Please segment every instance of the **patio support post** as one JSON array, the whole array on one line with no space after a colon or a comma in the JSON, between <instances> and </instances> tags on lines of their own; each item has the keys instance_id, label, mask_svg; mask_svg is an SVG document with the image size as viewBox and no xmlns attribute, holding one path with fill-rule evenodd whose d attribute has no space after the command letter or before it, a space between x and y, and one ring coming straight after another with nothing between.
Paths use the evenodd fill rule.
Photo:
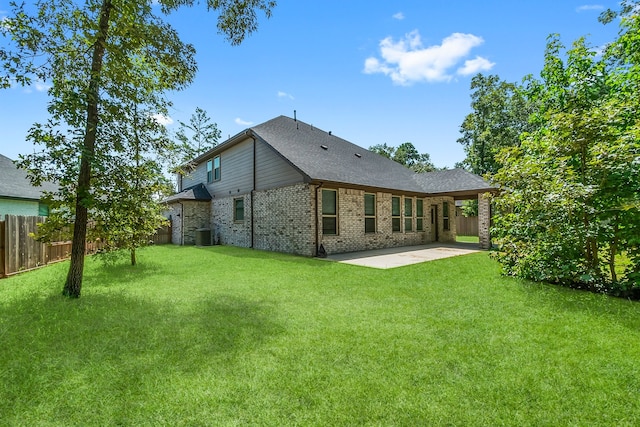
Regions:
<instances>
[{"instance_id":1,"label":"patio support post","mask_svg":"<svg viewBox=\"0 0 640 427\"><path fill-rule=\"evenodd\" d=\"M479 245L481 249L489 250L491 246L490 231L490 208L489 193L478 193L478 225Z\"/></svg>"}]
</instances>

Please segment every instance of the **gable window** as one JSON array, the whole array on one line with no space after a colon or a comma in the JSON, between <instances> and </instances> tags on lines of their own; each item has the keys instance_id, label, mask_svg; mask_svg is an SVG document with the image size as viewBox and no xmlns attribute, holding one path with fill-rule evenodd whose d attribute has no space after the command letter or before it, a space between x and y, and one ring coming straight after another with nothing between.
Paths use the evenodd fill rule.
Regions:
<instances>
[{"instance_id":1,"label":"gable window","mask_svg":"<svg viewBox=\"0 0 640 427\"><path fill-rule=\"evenodd\" d=\"M443 215L442 213L443 219L443 229L446 230L450 230L449 217L449 206L448 202L443 202Z\"/></svg>"},{"instance_id":2,"label":"gable window","mask_svg":"<svg viewBox=\"0 0 640 427\"><path fill-rule=\"evenodd\" d=\"M409 232L413 230L413 198L404 198L404 227L405 232Z\"/></svg>"},{"instance_id":3,"label":"gable window","mask_svg":"<svg viewBox=\"0 0 640 427\"><path fill-rule=\"evenodd\" d=\"M240 222L244 221L244 198L236 198L233 200L234 212L234 221L236 222Z\"/></svg>"},{"instance_id":4,"label":"gable window","mask_svg":"<svg viewBox=\"0 0 640 427\"><path fill-rule=\"evenodd\" d=\"M207 183L209 183L213 182L213 160L208 160L206 165L207 177Z\"/></svg>"},{"instance_id":5,"label":"gable window","mask_svg":"<svg viewBox=\"0 0 640 427\"><path fill-rule=\"evenodd\" d=\"M322 189L322 231L324 235L338 235L337 222L337 209L338 207L337 190L328 190Z\"/></svg>"},{"instance_id":6,"label":"gable window","mask_svg":"<svg viewBox=\"0 0 640 427\"><path fill-rule=\"evenodd\" d=\"M219 181L221 178L221 163L220 156L216 156L213 160L213 181Z\"/></svg>"},{"instance_id":7,"label":"gable window","mask_svg":"<svg viewBox=\"0 0 640 427\"><path fill-rule=\"evenodd\" d=\"M401 232L401 212L400 197L394 196L392 198L392 232Z\"/></svg>"},{"instance_id":8,"label":"gable window","mask_svg":"<svg viewBox=\"0 0 640 427\"><path fill-rule=\"evenodd\" d=\"M423 199L416 199L416 231L424 231L424 222L423 220L424 214Z\"/></svg>"},{"instance_id":9,"label":"gable window","mask_svg":"<svg viewBox=\"0 0 640 427\"><path fill-rule=\"evenodd\" d=\"M365 233L376 233L376 198L375 194L364 194L364 204L365 226Z\"/></svg>"}]
</instances>

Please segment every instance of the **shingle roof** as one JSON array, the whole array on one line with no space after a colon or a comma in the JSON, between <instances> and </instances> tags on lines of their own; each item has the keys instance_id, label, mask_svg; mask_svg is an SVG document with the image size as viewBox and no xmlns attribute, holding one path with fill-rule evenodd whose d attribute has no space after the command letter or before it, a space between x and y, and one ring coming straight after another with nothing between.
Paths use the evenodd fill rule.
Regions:
<instances>
[{"instance_id":1,"label":"shingle roof","mask_svg":"<svg viewBox=\"0 0 640 427\"><path fill-rule=\"evenodd\" d=\"M262 124L252 127L251 131L264 142L270 146L302 173L312 180L345 183L356 185L414 192L424 192L413 178L414 172L391 160L313 126L284 116L280 116Z\"/></svg>"},{"instance_id":2,"label":"shingle roof","mask_svg":"<svg viewBox=\"0 0 640 427\"><path fill-rule=\"evenodd\" d=\"M7 157L0 154L0 197L17 198L23 199L38 200L41 198L43 190L53 192L58 189L57 185L46 182L40 187L36 187L32 185L27 177L26 171L17 168L13 161Z\"/></svg>"},{"instance_id":3,"label":"shingle roof","mask_svg":"<svg viewBox=\"0 0 640 427\"><path fill-rule=\"evenodd\" d=\"M494 189L481 177L460 169L447 170L417 174L404 166L396 162L311 125L285 116L280 116L252 127L238 134L195 159L194 163L199 163L245 139L250 134L269 146L310 181L330 182L424 194L451 193L462 196L465 192L469 195Z\"/></svg>"},{"instance_id":4,"label":"shingle roof","mask_svg":"<svg viewBox=\"0 0 640 427\"><path fill-rule=\"evenodd\" d=\"M416 174L414 176L415 181L423 188L425 192L432 193L444 193L474 191L490 191L494 189L489 183L479 176L462 169L453 169L449 170L443 170L426 173Z\"/></svg>"},{"instance_id":5,"label":"shingle roof","mask_svg":"<svg viewBox=\"0 0 640 427\"><path fill-rule=\"evenodd\" d=\"M187 188L182 191L171 196L163 200L164 203L170 203L174 202L191 200L194 201L208 201L212 199L211 195L206 188L204 184L200 183L193 186Z\"/></svg>"}]
</instances>

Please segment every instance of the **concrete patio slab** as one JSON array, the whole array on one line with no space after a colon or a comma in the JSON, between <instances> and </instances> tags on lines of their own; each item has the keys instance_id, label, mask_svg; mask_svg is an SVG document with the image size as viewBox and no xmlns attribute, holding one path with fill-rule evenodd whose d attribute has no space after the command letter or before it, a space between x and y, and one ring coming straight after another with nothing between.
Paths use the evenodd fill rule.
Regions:
<instances>
[{"instance_id":1,"label":"concrete patio slab","mask_svg":"<svg viewBox=\"0 0 640 427\"><path fill-rule=\"evenodd\" d=\"M452 243L450 244L436 243L426 245L399 247L329 255L326 259L349 264L384 269L399 267L428 261L473 253L481 251L477 243Z\"/></svg>"}]
</instances>

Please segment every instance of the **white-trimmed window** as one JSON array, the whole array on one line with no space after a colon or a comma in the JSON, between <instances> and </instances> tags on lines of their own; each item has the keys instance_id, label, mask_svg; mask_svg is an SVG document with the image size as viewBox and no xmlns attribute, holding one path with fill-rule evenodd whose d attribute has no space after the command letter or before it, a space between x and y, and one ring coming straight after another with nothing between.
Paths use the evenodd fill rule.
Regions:
<instances>
[{"instance_id":1,"label":"white-trimmed window","mask_svg":"<svg viewBox=\"0 0 640 427\"><path fill-rule=\"evenodd\" d=\"M221 161L220 156L216 156L213 160L213 181L219 181L221 178Z\"/></svg>"},{"instance_id":2,"label":"white-trimmed window","mask_svg":"<svg viewBox=\"0 0 640 427\"><path fill-rule=\"evenodd\" d=\"M401 232L401 198L397 196L392 196L392 210L391 214L392 220L392 232Z\"/></svg>"},{"instance_id":3,"label":"white-trimmed window","mask_svg":"<svg viewBox=\"0 0 640 427\"><path fill-rule=\"evenodd\" d=\"M207 179L207 183L209 183L213 182L213 160L211 159L207 161L206 166Z\"/></svg>"},{"instance_id":4,"label":"white-trimmed window","mask_svg":"<svg viewBox=\"0 0 640 427\"><path fill-rule=\"evenodd\" d=\"M364 193L364 205L365 227L365 233L376 233L376 195L374 194Z\"/></svg>"},{"instance_id":5,"label":"white-trimmed window","mask_svg":"<svg viewBox=\"0 0 640 427\"><path fill-rule=\"evenodd\" d=\"M338 235L338 199L336 190L332 190L322 189L322 231L323 235Z\"/></svg>"}]
</instances>

